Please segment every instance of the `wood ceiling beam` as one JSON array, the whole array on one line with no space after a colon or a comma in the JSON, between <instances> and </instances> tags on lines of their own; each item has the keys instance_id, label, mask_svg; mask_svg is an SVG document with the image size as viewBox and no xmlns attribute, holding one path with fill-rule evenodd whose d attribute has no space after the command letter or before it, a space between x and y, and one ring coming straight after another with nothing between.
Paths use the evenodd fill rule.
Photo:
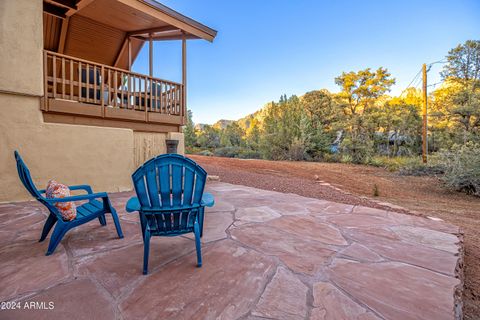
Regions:
<instances>
[{"instance_id":1,"label":"wood ceiling beam","mask_svg":"<svg viewBox=\"0 0 480 320\"><path fill-rule=\"evenodd\" d=\"M50 3L44 2L43 5L43 11L48 14L59 18L64 19L66 18L66 14L67 10L64 8L59 7L54 5Z\"/></svg>"},{"instance_id":2,"label":"wood ceiling beam","mask_svg":"<svg viewBox=\"0 0 480 320\"><path fill-rule=\"evenodd\" d=\"M114 65L112 66L117 67L120 61L120 60L124 53L128 48L128 40L129 36L127 34L124 39L123 43L115 59Z\"/></svg>"},{"instance_id":3,"label":"wood ceiling beam","mask_svg":"<svg viewBox=\"0 0 480 320\"><path fill-rule=\"evenodd\" d=\"M75 9L76 11L77 0L44 0L44 2L50 3L50 4L58 6L63 8L70 9Z\"/></svg>"},{"instance_id":4,"label":"wood ceiling beam","mask_svg":"<svg viewBox=\"0 0 480 320\"><path fill-rule=\"evenodd\" d=\"M95 0L78 0L76 4L76 8L74 9L70 9L66 14L66 16L71 16L94 1Z\"/></svg>"},{"instance_id":5,"label":"wood ceiling beam","mask_svg":"<svg viewBox=\"0 0 480 320\"><path fill-rule=\"evenodd\" d=\"M162 27L152 28L140 30L129 32L126 34L129 36L134 36L145 35L148 37L149 34L153 34L161 32L172 31L181 30L177 27L169 25L168 25Z\"/></svg>"},{"instance_id":6,"label":"wood ceiling beam","mask_svg":"<svg viewBox=\"0 0 480 320\"><path fill-rule=\"evenodd\" d=\"M185 37L185 39L201 39L198 37L193 35L187 34L184 36L181 34L179 35L175 35L163 36L156 36L158 37L153 36L152 39L155 41L159 41L176 40L181 40Z\"/></svg>"},{"instance_id":7,"label":"wood ceiling beam","mask_svg":"<svg viewBox=\"0 0 480 320\"><path fill-rule=\"evenodd\" d=\"M66 17L66 19L63 19L61 29L59 42L58 49L58 53L64 53L66 39L67 33L70 17Z\"/></svg>"}]
</instances>

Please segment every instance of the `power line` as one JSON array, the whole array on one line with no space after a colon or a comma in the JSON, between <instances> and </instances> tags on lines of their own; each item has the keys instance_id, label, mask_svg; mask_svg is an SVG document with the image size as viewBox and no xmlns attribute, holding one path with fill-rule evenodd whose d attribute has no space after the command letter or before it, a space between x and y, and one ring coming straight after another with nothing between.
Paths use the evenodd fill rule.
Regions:
<instances>
[{"instance_id":1,"label":"power line","mask_svg":"<svg viewBox=\"0 0 480 320\"><path fill-rule=\"evenodd\" d=\"M443 83L443 81L438 81L440 82L437 82L433 84L428 85L427 87L429 87L433 86L434 87L439 84Z\"/></svg>"},{"instance_id":2,"label":"power line","mask_svg":"<svg viewBox=\"0 0 480 320\"><path fill-rule=\"evenodd\" d=\"M422 72L422 68L421 68L409 84L400 94L399 97L402 97L403 93L411 86L413 82L417 80L417 79L421 73Z\"/></svg>"},{"instance_id":3,"label":"power line","mask_svg":"<svg viewBox=\"0 0 480 320\"><path fill-rule=\"evenodd\" d=\"M399 97L402 97L405 92L411 87L416 88L421 84L422 84L422 79L423 78L419 77L422 72L422 68L420 68L420 69L414 77L406 88L400 93ZM427 72L431 70L432 65L439 64L447 63L448 62L446 58L427 64L427 68L428 68ZM440 82L433 84L428 86L428 87L437 85L438 84L442 82ZM411 85L414 84L413 86Z\"/></svg>"}]
</instances>

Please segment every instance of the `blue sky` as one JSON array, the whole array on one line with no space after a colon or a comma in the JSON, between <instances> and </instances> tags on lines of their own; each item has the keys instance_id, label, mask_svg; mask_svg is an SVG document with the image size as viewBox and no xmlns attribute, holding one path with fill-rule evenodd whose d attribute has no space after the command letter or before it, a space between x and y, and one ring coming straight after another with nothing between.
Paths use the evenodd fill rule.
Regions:
<instances>
[{"instance_id":1,"label":"blue sky","mask_svg":"<svg viewBox=\"0 0 480 320\"><path fill-rule=\"evenodd\" d=\"M217 37L212 44L203 40L192 40L188 42L188 106L193 111L195 123L213 123L220 119L238 119L261 108L267 102L279 99L280 95L300 95L312 90L325 88L333 92L339 91L333 79L344 71L355 71L369 67L375 69L382 66L387 68L398 81L391 93L398 94L409 84L424 62L428 63L445 58L448 50L469 39L480 40L480 0L424 1L284 0L161 0L162 3L218 31ZM181 42L157 42L154 46L155 67L154 76L181 82ZM136 71L148 73L148 46L145 46L134 65ZM438 82L441 65L435 65L429 73L429 83Z\"/></svg>"}]
</instances>

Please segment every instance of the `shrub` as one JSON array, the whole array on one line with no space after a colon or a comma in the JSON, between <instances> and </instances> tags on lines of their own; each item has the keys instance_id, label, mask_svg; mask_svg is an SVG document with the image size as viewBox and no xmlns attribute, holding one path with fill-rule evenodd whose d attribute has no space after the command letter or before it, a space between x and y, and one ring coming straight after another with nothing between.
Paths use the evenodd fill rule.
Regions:
<instances>
[{"instance_id":1,"label":"shrub","mask_svg":"<svg viewBox=\"0 0 480 320\"><path fill-rule=\"evenodd\" d=\"M238 158L245 159L260 159L262 158L262 154L258 151L256 151L249 149L244 149L238 154Z\"/></svg>"},{"instance_id":2,"label":"shrub","mask_svg":"<svg viewBox=\"0 0 480 320\"><path fill-rule=\"evenodd\" d=\"M433 176L442 175L444 172L444 168L439 160L437 155L431 155L427 164L424 164L421 157L409 158L403 163L399 170L400 175L425 176Z\"/></svg>"},{"instance_id":3,"label":"shrub","mask_svg":"<svg viewBox=\"0 0 480 320\"><path fill-rule=\"evenodd\" d=\"M213 153L211 151L207 150L203 150L201 152L200 150L197 154L199 155L208 156L213 156Z\"/></svg>"},{"instance_id":4,"label":"shrub","mask_svg":"<svg viewBox=\"0 0 480 320\"><path fill-rule=\"evenodd\" d=\"M353 159L351 155L347 154L343 154L341 157L340 162L343 163L352 163L353 161Z\"/></svg>"},{"instance_id":5,"label":"shrub","mask_svg":"<svg viewBox=\"0 0 480 320\"><path fill-rule=\"evenodd\" d=\"M440 161L444 168L445 172L442 178L441 178L447 186L453 189L475 195L480 197L480 144L478 143L469 142L463 145L454 145L451 150L440 153Z\"/></svg>"},{"instance_id":6,"label":"shrub","mask_svg":"<svg viewBox=\"0 0 480 320\"><path fill-rule=\"evenodd\" d=\"M214 150L214 154L215 156L224 157L228 157L233 158L238 157L239 153L241 152L242 148L237 146L229 146L227 147L217 148Z\"/></svg>"},{"instance_id":7,"label":"shrub","mask_svg":"<svg viewBox=\"0 0 480 320\"><path fill-rule=\"evenodd\" d=\"M289 160L300 161L305 160L305 158L306 152L304 143L300 140L299 139L295 139L292 143L289 148L288 153Z\"/></svg>"}]
</instances>

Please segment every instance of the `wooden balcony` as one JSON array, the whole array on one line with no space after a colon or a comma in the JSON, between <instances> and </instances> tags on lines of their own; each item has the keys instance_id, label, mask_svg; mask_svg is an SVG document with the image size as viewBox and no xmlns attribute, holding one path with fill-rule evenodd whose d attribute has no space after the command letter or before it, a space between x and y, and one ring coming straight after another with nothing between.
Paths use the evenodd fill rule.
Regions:
<instances>
[{"instance_id":1,"label":"wooden balcony","mask_svg":"<svg viewBox=\"0 0 480 320\"><path fill-rule=\"evenodd\" d=\"M179 131L184 122L185 110L185 92L182 84L153 77L49 51L44 50L44 81L45 93L42 105L45 122L51 122L129 128L142 131L163 132Z\"/></svg>"}]
</instances>

